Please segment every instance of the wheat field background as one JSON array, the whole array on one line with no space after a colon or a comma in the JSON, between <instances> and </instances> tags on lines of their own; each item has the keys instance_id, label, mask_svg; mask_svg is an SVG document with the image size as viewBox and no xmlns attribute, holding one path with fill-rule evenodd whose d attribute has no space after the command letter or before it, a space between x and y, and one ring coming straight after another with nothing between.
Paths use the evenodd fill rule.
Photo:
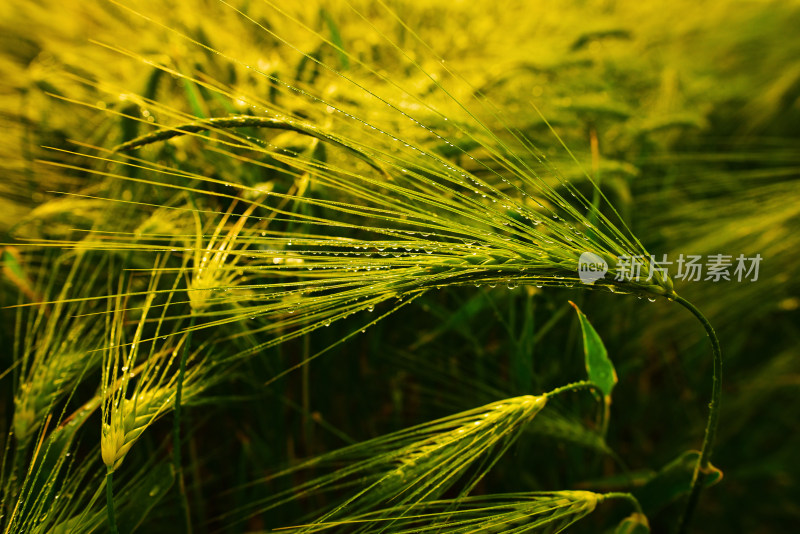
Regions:
<instances>
[{"instance_id":1,"label":"wheat field background","mask_svg":"<svg viewBox=\"0 0 800 534\"><path fill-rule=\"evenodd\" d=\"M800 289L800 4L794 1L655 2L570 0L564 2L175 0L9 1L0 5L0 391L2 530L7 533L498 532L793 532L799 524ZM589 285L578 273L586 251L609 271ZM681 272L689 255L699 257L707 271L695 281ZM619 260L638 256L647 279L633 279ZM728 257L727 279L708 275L712 257ZM760 260L757 271L735 272L737 257Z\"/></svg>"}]
</instances>

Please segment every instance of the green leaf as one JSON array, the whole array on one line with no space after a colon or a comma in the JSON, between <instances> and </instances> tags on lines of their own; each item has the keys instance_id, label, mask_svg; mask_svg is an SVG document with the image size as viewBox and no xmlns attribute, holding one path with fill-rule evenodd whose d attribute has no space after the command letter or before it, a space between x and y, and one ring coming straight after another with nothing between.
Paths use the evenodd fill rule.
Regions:
<instances>
[{"instance_id":1,"label":"green leaf","mask_svg":"<svg viewBox=\"0 0 800 534\"><path fill-rule=\"evenodd\" d=\"M341 70L347 70L349 67L349 59L344 47L343 40L339 31L338 27L333 18L327 10L321 7L320 12L321 18L323 19L329 30L331 35L331 41L338 53Z\"/></svg>"},{"instance_id":2,"label":"green leaf","mask_svg":"<svg viewBox=\"0 0 800 534\"><path fill-rule=\"evenodd\" d=\"M32 281L27 275L19 252L13 247L7 246L0 257L0 275L3 275L23 293L33 300L40 300L34 291Z\"/></svg>"},{"instance_id":3,"label":"green leaf","mask_svg":"<svg viewBox=\"0 0 800 534\"><path fill-rule=\"evenodd\" d=\"M693 450L685 452L661 469L645 486L633 493L640 503L646 514L651 515L682 495L690 491L695 468L700 454L698 451ZM721 480L723 475L719 469L711 465L705 484L708 487L715 484Z\"/></svg>"},{"instance_id":4,"label":"green leaf","mask_svg":"<svg viewBox=\"0 0 800 534\"><path fill-rule=\"evenodd\" d=\"M12 275L19 279L26 279L25 273L17 256L9 246L8 249L3 251L2 261L3 259L3 267Z\"/></svg>"},{"instance_id":5,"label":"green leaf","mask_svg":"<svg viewBox=\"0 0 800 534\"><path fill-rule=\"evenodd\" d=\"M618 381L616 372L612 362L608 357L607 351L600 337L592 326L585 314L580 310L576 304L570 301L570 303L575 309L579 318L583 336L585 359L588 376L589 380L598 386L598 387L608 399L614 387Z\"/></svg>"}]
</instances>

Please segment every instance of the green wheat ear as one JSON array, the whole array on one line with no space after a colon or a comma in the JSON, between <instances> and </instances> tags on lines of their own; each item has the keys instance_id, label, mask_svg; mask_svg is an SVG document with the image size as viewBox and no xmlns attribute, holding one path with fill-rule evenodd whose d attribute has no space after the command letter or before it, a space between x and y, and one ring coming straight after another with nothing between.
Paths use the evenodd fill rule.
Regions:
<instances>
[{"instance_id":1,"label":"green wheat ear","mask_svg":"<svg viewBox=\"0 0 800 534\"><path fill-rule=\"evenodd\" d=\"M470 497L477 484L546 406L548 400L564 393L586 389L598 389L592 382L576 382L539 396L526 395L503 400L315 457L260 481L266 483L306 471L336 468L332 473L316 477L274 494L259 505L254 513L263 513L299 499L317 499L345 488L351 489L352 495L315 517L306 524L292 527L293 532L316 532L351 524L363 526L365 532L379 531L390 526L404 532L436 530L441 527L445 533L462 524L476 529L481 524L494 529L506 522L546 529L563 528L591 512L597 503L607 497L622 498L631 502L641 512L637 501L627 493L602 496L588 492L558 492L547 494ZM439 501L445 492L456 492L458 499ZM233 510L227 518L241 518L243 510Z\"/></svg>"},{"instance_id":2,"label":"green wheat ear","mask_svg":"<svg viewBox=\"0 0 800 534\"><path fill-rule=\"evenodd\" d=\"M527 395L500 401L381 437L366 441L310 459L298 465L277 473L260 482L267 482L310 470L338 468L332 472L295 485L289 490L276 493L266 501L254 504L256 510L249 513L262 513L293 501L328 494L334 497L340 488L353 487L354 493L343 501L332 506L313 521L314 525L343 521L355 514L368 513L388 505L405 506L436 499L456 484L460 485L459 493L466 495L480 480L499 456L511 446L523 429L546 405L547 397ZM244 510L233 510L225 520L242 520ZM467 474L470 466L479 466L477 473Z\"/></svg>"},{"instance_id":3,"label":"green wheat ear","mask_svg":"<svg viewBox=\"0 0 800 534\"><path fill-rule=\"evenodd\" d=\"M195 275L189 289L195 312L203 313L216 292L236 290L223 298L230 305L227 312L216 311L208 327L260 316L271 323L270 329L283 333L272 342L253 348L253 352L297 336L296 326L310 323L312 328L326 325L355 311L371 308L381 301L452 285L530 285L571 287L580 282L577 275L579 258L590 249L613 265L617 255L647 255L638 243L627 241L629 249L620 248L622 234L611 225L608 237L555 191L539 185L542 198L564 212L564 216L532 210L523 191L518 199L419 148L420 161L412 163L395 154L380 153L390 179L329 167L324 161L284 158L284 164L296 167L297 175L312 176L316 189L339 201L288 193L266 193L277 205L241 198L262 191L231 182L223 183L239 192L238 200L247 204L246 213L226 229L227 217L223 217L205 248L198 241L193 250ZM649 281L616 281L613 268L607 279L585 288L676 298L671 280L657 271ZM463 189L469 179L487 190L480 201ZM149 134L126 145L138 147L161 139L166 135ZM186 126L169 130L172 137L193 131ZM270 229L276 223L285 226L284 220L299 230ZM192 174L191 178L211 184L220 182ZM158 175L167 171L156 166L144 166ZM242 118L241 125L258 125L252 118ZM277 154L257 146L250 147L273 157ZM223 124L236 127L235 117ZM282 208L289 202L296 207L290 211ZM210 129L211 124L201 123L194 126ZM132 160L121 160L123 166L133 165ZM244 245L233 249L234 240ZM224 135L236 138L235 131ZM229 237L218 238L225 231Z\"/></svg>"},{"instance_id":4,"label":"green wheat ear","mask_svg":"<svg viewBox=\"0 0 800 534\"><path fill-rule=\"evenodd\" d=\"M355 515L339 522L325 522L293 527L291 531L301 533L324 532L350 526L364 533L386 532L389 527L395 534L408 534L428 532L447 533L481 532L498 534L515 532L546 533L561 532L593 512L598 504L606 500L606 496L586 491L559 491L555 492L520 493L462 497L457 499L439 500L389 508L362 515Z\"/></svg>"},{"instance_id":5,"label":"green wheat ear","mask_svg":"<svg viewBox=\"0 0 800 534\"><path fill-rule=\"evenodd\" d=\"M103 356L101 457L110 472L119 467L127 453L141 434L156 420L172 408L175 400L178 374L174 368L186 339L173 336L161 335L163 316L158 320L155 338L149 342L150 348L145 352L147 344L143 334L148 315L152 310L160 276L158 272L151 280L133 336L128 343L124 334L125 308L122 295L117 296L114 309L110 310L107 321L109 326L109 338ZM202 379L206 370L200 361L188 371L183 381L183 402L188 401L199 393L208 382ZM172 292L167 299L172 300Z\"/></svg>"},{"instance_id":6,"label":"green wheat ear","mask_svg":"<svg viewBox=\"0 0 800 534\"><path fill-rule=\"evenodd\" d=\"M614 532L621 534L645 534L649 532L647 521L635 499L630 494L620 493L599 494L587 491L566 491L501 494L478 496L469 496L452 499L423 502L408 506L399 506L351 517L338 522L318 523L293 527L292 532L312 533L339 529L350 526L364 533L386 532L390 528L392 533L405 534L432 532L453 534L466 532L505 533L533 533L548 534L562 532L594 511L599 504L611 500L625 500L637 511ZM626 530L634 520L638 521L635 525L645 530Z\"/></svg>"},{"instance_id":7,"label":"green wheat ear","mask_svg":"<svg viewBox=\"0 0 800 534\"><path fill-rule=\"evenodd\" d=\"M121 290L114 300L114 307L107 316L109 340L104 352L103 362L100 453L107 472L105 483L109 531L116 534L117 526L113 488L113 475L137 440L152 423L171 409L175 409L175 474L181 474L179 422L181 406L195 397L210 384L204 362L198 362L187 371L187 365L191 360L189 345L191 330L181 338L171 335L161 336L164 317L174 295L176 286L181 276L176 277L160 316L157 320L153 339L144 339L143 333L158 290L160 280L167 258L165 257L155 265L141 310L141 315L130 342L126 344L124 335L125 295ZM149 354L142 351L145 341L150 343ZM173 369L178 363L178 370Z\"/></svg>"},{"instance_id":8,"label":"green wheat ear","mask_svg":"<svg viewBox=\"0 0 800 534\"><path fill-rule=\"evenodd\" d=\"M97 308L96 302L73 297L77 295L82 296L92 289L103 268L102 263L94 265L95 269L87 269L89 261L82 253L64 255L46 264L52 272L41 295L52 303L30 308L26 331L22 334L23 340L21 353L18 359L20 367L20 379L15 392L12 426L18 449L26 450L55 405L71 394L82 377L99 367L100 354L98 350L102 343L102 325L83 317ZM69 265L66 277L59 285L58 279L64 264Z\"/></svg>"}]
</instances>

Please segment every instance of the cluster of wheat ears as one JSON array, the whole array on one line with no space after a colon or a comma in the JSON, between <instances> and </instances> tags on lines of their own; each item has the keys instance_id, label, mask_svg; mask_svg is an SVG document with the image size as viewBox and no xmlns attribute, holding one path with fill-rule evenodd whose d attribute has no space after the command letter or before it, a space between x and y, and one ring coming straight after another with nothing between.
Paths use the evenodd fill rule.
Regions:
<instances>
[{"instance_id":1,"label":"cluster of wheat ears","mask_svg":"<svg viewBox=\"0 0 800 534\"><path fill-rule=\"evenodd\" d=\"M248 26L295 71L286 71L278 60L219 45L189 24L173 26L159 9L114 2L104 16L130 19L131 35L91 41L98 57L114 57L146 74L142 91L116 84L113 64L104 78L76 68L59 74L72 91L45 87L45 97L87 119L83 137L44 145L33 169L38 177L59 176L59 195L18 223L4 260L19 290L13 365L5 374L15 381L10 439L4 444L1 524L7 533L131 531L162 501L181 509L181 529L204 530L201 497L187 481L187 437L200 406L213 405L215 392L251 363L318 330L336 331L336 342L290 363L268 366L258 379L266 388L294 373L306 375L311 364L403 308L416 306L421 296L450 287L565 288L610 292L678 304L696 316L708 336L713 360L707 428L699 450L681 458L676 493L685 499L685 510L674 522L686 531L703 488L721 477L711 460L718 423L722 354L713 328L696 307L676 293L671 279L655 268L646 280L620 280L614 267L621 256L642 256L642 272L650 272L650 254L600 187L596 168L568 180L514 115L536 116L543 138L557 141L564 165L582 166L547 119L546 98L528 98L510 112L423 38L399 8L382 3L334 8L290 7L268 1L253 11L221 1L219 24ZM606 432L616 374L599 334L577 306L588 376L545 393L533 391L334 450L253 476L246 486L277 483L276 490L213 518L212 525L236 525L305 500L292 524L269 524L296 532L561 532L607 501L624 501L629 508L615 532L649 532L647 515L632 493L565 490L486 494L480 484L534 419L559 425L547 403L564 395L587 395L597 403L599 436ZM578 261L583 252L593 252L611 266L607 276L589 285L578 279ZM170 38L148 53L125 45L143 28L153 28ZM347 43L337 19L341 11L358 21L363 45ZM148 430L168 436L157 449L141 443ZM135 468L115 480L139 447ZM206 59L203 69L192 63L193 53Z\"/></svg>"}]
</instances>

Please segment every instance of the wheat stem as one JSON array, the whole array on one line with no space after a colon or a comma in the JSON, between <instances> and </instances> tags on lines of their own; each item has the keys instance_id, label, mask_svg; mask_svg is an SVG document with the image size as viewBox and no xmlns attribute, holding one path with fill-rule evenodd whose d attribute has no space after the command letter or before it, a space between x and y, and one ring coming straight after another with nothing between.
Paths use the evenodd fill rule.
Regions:
<instances>
[{"instance_id":1,"label":"wheat stem","mask_svg":"<svg viewBox=\"0 0 800 534\"><path fill-rule=\"evenodd\" d=\"M113 495L113 467L107 467L106 484L107 511L109 530L110 534L118 534L118 530L115 515Z\"/></svg>"},{"instance_id":2,"label":"wheat stem","mask_svg":"<svg viewBox=\"0 0 800 534\"><path fill-rule=\"evenodd\" d=\"M584 389L588 389L597 391L597 386L593 382L589 381L579 381L562 386L561 386L546 393L543 395L549 398L568 391L576 391Z\"/></svg>"},{"instance_id":3,"label":"wheat stem","mask_svg":"<svg viewBox=\"0 0 800 534\"><path fill-rule=\"evenodd\" d=\"M183 475L181 449L180 433L181 421L181 403L183 384L186 367L186 362L193 329L194 329L196 316L192 313L190 322L181 356L176 386L173 427L173 457L175 473L178 478L179 487L181 498L182 506L184 510L187 532L191 534L192 530L190 509Z\"/></svg>"},{"instance_id":4,"label":"wheat stem","mask_svg":"<svg viewBox=\"0 0 800 534\"><path fill-rule=\"evenodd\" d=\"M709 472L710 462L719 421L722 369L722 356L719 341L712 326L702 313L693 305L682 297L677 296L675 300L697 317L705 329L712 345L713 361L712 393L709 405L709 414L700 456L694 474L689 498L679 526L679 533L684 534L687 530L704 485L705 479Z\"/></svg>"},{"instance_id":5,"label":"wheat stem","mask_svg":"<svg viewBox=\"0 0 800 534\"><path fill-rule=\"evenodd\" d=\"M637 498L633 494L625 492L611 492L603 494L603 499L620 499L628 501L633 507L636 512L644 516L644 512Z\"/></svg>"},{"instance_id":6,"label":"wheat stem","mask_svg":"<svg viewBox=\"0 0 800 534\"><path fill-rule=\"evenodd\" d=\"M113 152L125 152L155 143L186 135L198 134L207 130L237 128L263 128L290 131L317 139L321 141L335 145L352 153L381 173L385 173L384 169L374 161L372 157L358 148L311 125L287 118L248 116L234 116L232 117L214 117L200 120L170 128L161 129L138 137L115 147Z\"/></svg>"}]
</instances>

